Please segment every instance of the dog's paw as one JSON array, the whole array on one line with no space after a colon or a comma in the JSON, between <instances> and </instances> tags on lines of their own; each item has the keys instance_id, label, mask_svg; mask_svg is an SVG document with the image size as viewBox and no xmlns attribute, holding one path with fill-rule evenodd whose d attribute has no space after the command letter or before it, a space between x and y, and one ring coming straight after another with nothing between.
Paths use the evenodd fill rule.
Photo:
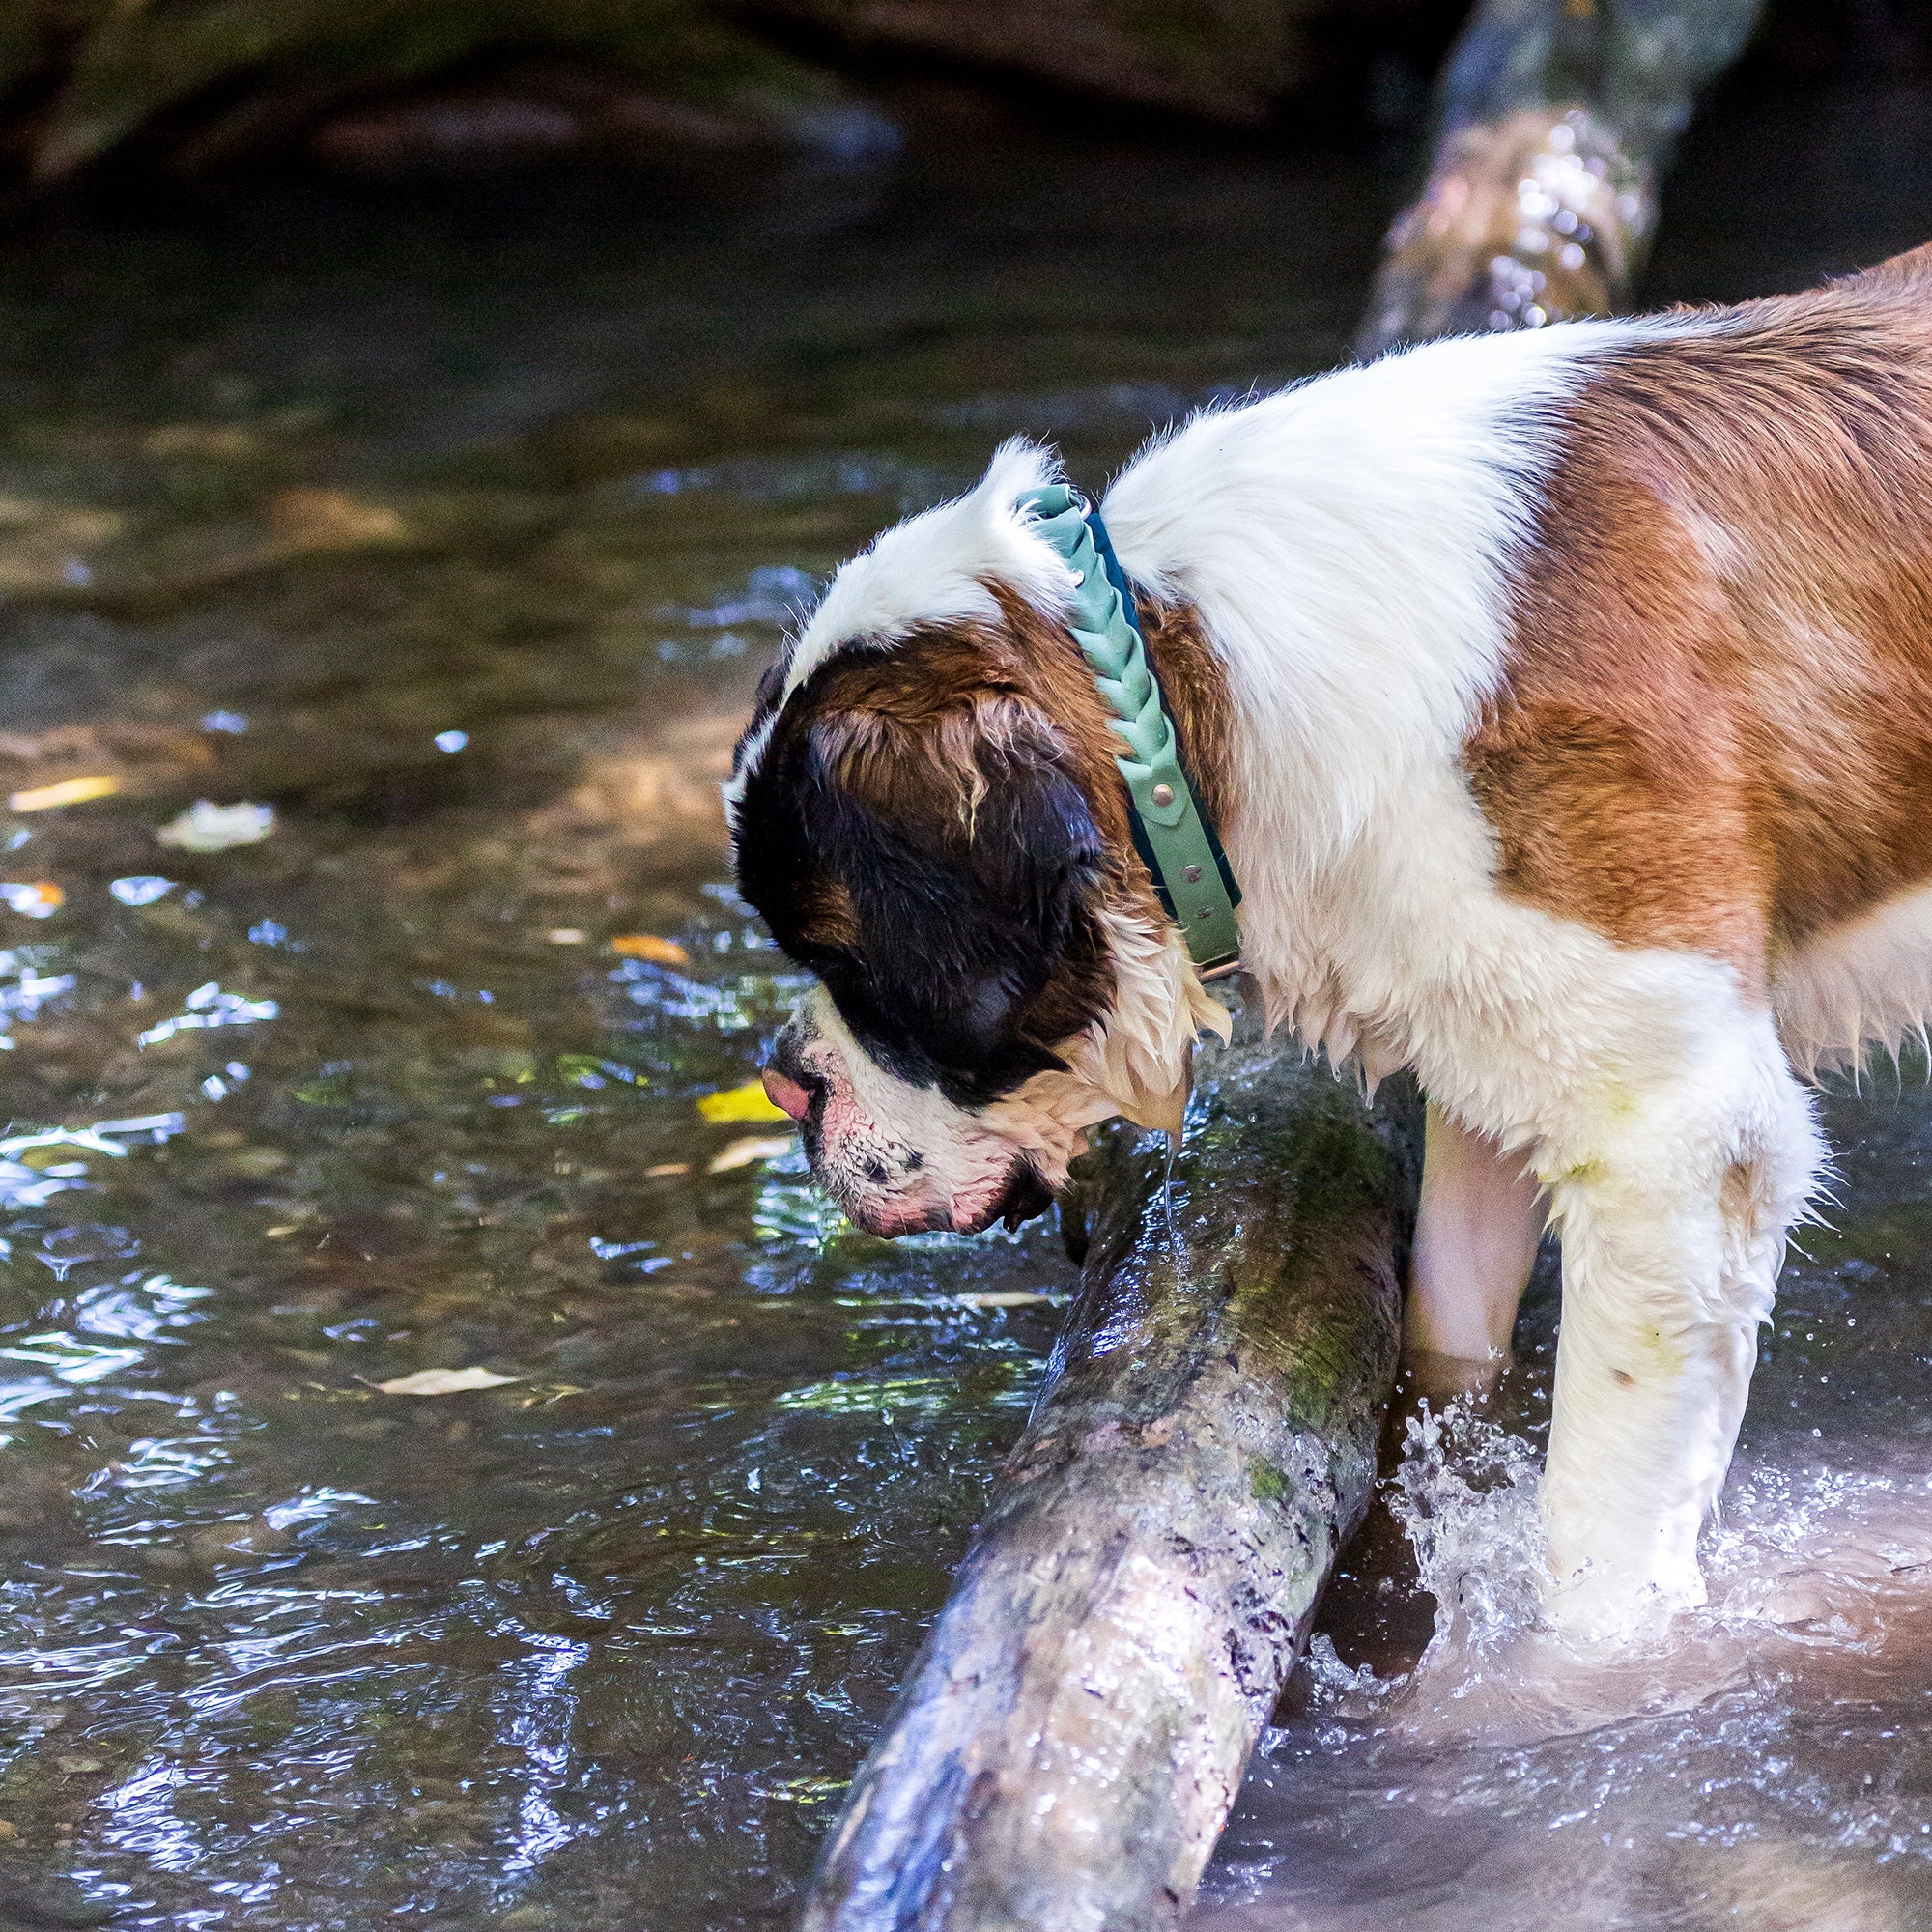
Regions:
<instances>
[{"instance_id":1,"label":"dog's paw","mask_svg":"<svg viewBox=\"0 0 1932 1932\"><path fill-rule=\"evenodd\" d=\"M1701 1576L1694 1566L1653 1576L1588 1567L1551 1585L1545 1604L1545 1620L1551 1631L1573 1645L1624 1647L1652 1643L1663 1634L1674 1618L1706 1603L1706 1589Z\"/></svg>"}]
</instances>

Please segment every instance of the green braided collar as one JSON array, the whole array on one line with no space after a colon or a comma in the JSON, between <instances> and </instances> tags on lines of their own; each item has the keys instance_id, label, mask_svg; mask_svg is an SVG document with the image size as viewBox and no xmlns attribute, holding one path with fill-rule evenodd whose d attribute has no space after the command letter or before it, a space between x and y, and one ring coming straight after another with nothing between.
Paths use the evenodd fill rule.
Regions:
<instances>
[{"instance_id":1,"label":"green braided collar","mask_svg":"<svg viewBox=\"0 0 1932 1932\"><path fill-rule=\"evenodd\" d=\"M1034 515L1036 528L1072 571L1076 587L1069 624L1125 748L1116 758L1127 789L1134 841L1150 871L1164 908L1177 923L1201 979L1218 978L1238 968L1240 945L1236 910L1241 896L1215 833L1182 769L1175 728L1149 661L1131 595L1098 513L1068 486L1054 485L1023 495L1017 507Z\"/></svg>"}]
</instances>

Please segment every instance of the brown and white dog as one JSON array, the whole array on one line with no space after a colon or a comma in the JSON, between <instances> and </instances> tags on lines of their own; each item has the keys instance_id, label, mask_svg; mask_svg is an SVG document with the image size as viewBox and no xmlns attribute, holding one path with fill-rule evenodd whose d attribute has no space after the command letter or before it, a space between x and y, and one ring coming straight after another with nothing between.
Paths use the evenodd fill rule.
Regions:
<instances>
[{"instance_id":1,"label":"brown and white dog","mask_svg":"<svg viewBox=\"0 0 1932 1932\"><path fill-rule=\"evenodd\" d=\"M1564 1308L1544 1501L1556 1618L1584 1633L1646 1625L1701 1597L1695 1544L1728 1463L1789 1225L1805 1210L1824 1154L1802 1077L1919 1030L1932 1009L1932 248L1814 293L1735 308L1439 342L1192 420L1133 461L1102 506L1194 774L1243 887L1243 956L1270 1014L1371 1076L1412 1065L1433 1106L1407 1345L1418 1355L1499 1359L1546 1211L1563 1238ZM742 891L822 986L781 1044L769 1085L803 1124L814 1170L859 1224L885 1233L980 1226L1043 1207L1089 1125L1115 1114L1172 1127L1185 1099L1191 1041L1222 1009L1203 992L1135 855L1105 713L1064 622L1069 573L1015 503L1053 473L1047 455L1009 444L971 495L903 523L844 567L762 694L728 791Z\"/></svg>"}]
</instances>

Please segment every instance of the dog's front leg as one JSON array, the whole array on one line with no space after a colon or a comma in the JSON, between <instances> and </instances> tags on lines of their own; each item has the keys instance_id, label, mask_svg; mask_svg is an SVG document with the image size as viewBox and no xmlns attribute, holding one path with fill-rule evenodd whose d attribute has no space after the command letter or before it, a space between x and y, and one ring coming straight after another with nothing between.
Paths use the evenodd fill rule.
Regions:
<instances>
[{"instance_id":1,"label":"dog's front leg","mask_svg":"<svg viewBox=\"0 0 1932 1932\"><path fill-rule=\"evenodd\" d=\"M1734 1041L1734 1049L1647 1100L1591 1155L1546 1174L1563 1244L1564 1286L1551 1437L1542 1495L1552 1580L1551 1614L1560 1629L1587 1637L1658 1628L1674 1611L1704 1600L1695 1543L1724 1477L1745 1407L1760 1323L1770 1317L1786 1229L1807 1195L1821 1153L1808 1104L1775 1049Z\"/></svg>"},{"instance_id":2,"label":"dog's front leg","mask_svg":"<svg viewBox=\"0 0 1932 1932\"><path fill-rule=\"evenodd\" d=\"M1493 1141L1460 1126L1431 1102L1426 1115L1424 1169L1404 1320L1403 1357L1406 1381L1412 1395L1440 1403L1459 1395L1491 1388L1508 1363L1512 1329L1546 1220L1540 1184L1522 1155L1504 1155Z\"/></svg>"}]
</instances>

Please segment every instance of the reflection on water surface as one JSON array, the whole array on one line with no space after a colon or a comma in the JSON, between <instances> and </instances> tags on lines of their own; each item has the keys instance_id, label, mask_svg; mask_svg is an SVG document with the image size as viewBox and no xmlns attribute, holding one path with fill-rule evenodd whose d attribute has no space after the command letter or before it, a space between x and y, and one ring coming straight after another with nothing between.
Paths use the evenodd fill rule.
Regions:
<instances>
[{"instance_id":1,"label":"reflection on water surface","mask_svg":"<svg viewBox=\"0 0 1932 1932\"><path fill-rule=\"evenodd\" d=\"M815 578L883 523L971 481L997 438L1025 426L1065 436L1089 475L1194 397L1336 354L1378 217L1366 173L1151 154L1090 156L1083 206L1060 192L1072 157L1037 142L988 161L963 139L900 172L735 183L500 185L406 204L281 188L114 227L102 220L14 239L0 269L0 1926L75 1921L115 1904L133 1926L775 1927L1023 1420L1070 1275L1053 1233L885 1245L843 1233L769 1121L704 1121L697 1100L744 1083L794 985L724 884L716 783L754 680ZM204 852L156 840L200 800L273 808L268 835ZM383 1383L461 1369L508 1378L446 1396L384 1393Z\"/></svg>"},{"instance_id":2,"label":"reflection on water surface","mask_svg":"<svg viewBox=\"0 0 1932 1932\"><path fill-rule=\"evenodd\" d=\"M1076 149L939 117L902 171L743 182L472 187L410 206L287 187L141 219L90 218L9 241L0 274L0 1926L339 1927L776 1927L1023 1418L1070 1274L1051 1233L883 1245L840 1229L760 1122L705 1122L696 1102L746 1081L791 982L724 884L714 784L754 678L814 579L883 522L969 481L995 440L1023 427L1061 438L1087 480L1192 401L1321 366L1351 330L1382 207L1367 167L1319 159ZM1449 1839L1467 1872L1491 1843L1524 1898L1571 1771L1493 1772L1497 1744L1387 1743L1360 1690L1285 1739L1216 1879L1216 1904L1271 1925L1365 1925ZM1793 1290L1756 1440L1785 1469L1784 1385L1833 1467L1889 1469L1874 1444L1918 1441L1919 1102L1874 1118L1846 1229ZM1722 206L1679 244L1678 285L1728 294L1758 268ZM1837 213L1781 242L1786 282L1839 246L1867 254L1897 208L1824 197ZM156 839L201 801L271 807L266 836L210 850ZM1899 1366L1855 1419L1805 1375L1877 1357ZM1425 1833L1382 1835L1390 1784L1450 1791ZM1833 1820L1865 1759L1793 1747ZM1858 1800L1918 1847L1911 1771ZM1661 1818L1685 1808L1635 1746L1625 1783ZM503 1379L445 1395L384 1393L382 1383L468 1369ZM1746 1691L1760 1728L1798 1725L1785 1693ZM1435 1770L1388 1772L1379 1753L1422 1750Z\"/></svg>"}]
</instances>

